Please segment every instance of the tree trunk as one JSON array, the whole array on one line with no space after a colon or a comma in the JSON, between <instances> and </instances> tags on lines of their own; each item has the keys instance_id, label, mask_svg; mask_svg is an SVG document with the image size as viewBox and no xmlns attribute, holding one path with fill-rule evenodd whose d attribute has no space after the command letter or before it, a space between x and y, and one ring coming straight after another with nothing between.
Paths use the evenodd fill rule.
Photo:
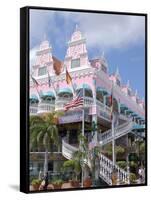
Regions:
<instances>
[{"instance_id":1,"label":"tree trunk","mask_svg":"<svg viewBox=\"0 0 151 200\"><path fill-rule=\"evenodd\" d=\"M48 148L45 149L45 154L44 167L44 176L48 171Z\"/></svg>"}]
</instances>

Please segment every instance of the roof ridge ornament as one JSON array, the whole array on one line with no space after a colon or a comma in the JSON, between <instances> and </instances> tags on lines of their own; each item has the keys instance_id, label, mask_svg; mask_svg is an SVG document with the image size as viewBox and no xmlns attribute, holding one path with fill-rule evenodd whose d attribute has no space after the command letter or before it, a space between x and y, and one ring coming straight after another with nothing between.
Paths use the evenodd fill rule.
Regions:
<instances>
[{"instance_id":1,"label":"roof ridge ornament","mask_svg":"<svg viewBox=\"0 0 151 200\"><path fill-rule=\"evenodd\" d=\"M104 61L105 59L105 54L103 50L102 52L101 57Z\"/></svg>"},{"instance_id":2,"label":"roof ridge ornament","mask_svg":"<svg viewBox=\"0 0 151 200\"><path fill-rule=\"evenodd\" d=\"M120 77L119 70L118 66L117 66L115 74L116 76Z\"/></svg>"},{"instance_id":3,"label":"roof ridge ornament","mask_svg":"<svg viewBox=\"0 0 151 200\"><path fill-rule=\"evenodd\" d=\"M75 26L75 32L79 31L79 27L77 23Z\"/></svg>"},{"instance_id":4,"label":"roof ridge ornament","mask_svg":"<svg viewBox=\"0 0 151 200\"><path fill-rule=\"evenodd\" d=\"M130 81L128 79L127 84L127 88L131 87L130 86Z\"/></svg>"}]
</instances>

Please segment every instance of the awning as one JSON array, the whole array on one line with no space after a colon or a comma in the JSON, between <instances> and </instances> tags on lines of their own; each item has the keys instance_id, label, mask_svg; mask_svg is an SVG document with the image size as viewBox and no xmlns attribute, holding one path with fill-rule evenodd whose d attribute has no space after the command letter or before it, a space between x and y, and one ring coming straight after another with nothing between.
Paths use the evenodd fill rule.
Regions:
<instances>
[{"instance_id":1,"label":"awning","mask_svg":"<svg viewBox=\"0 0 151 200\"><path fill-rule=\"evenodd\" d=\"M103 94L104 95L109 95L110 94L105 88L97 87L96 92L99 92Z\"/></svg>"},{"instance_id":2,"label":"awning","mask_svg":"<svg viewBox=\"0 0 151 200\"><path fill-rule=\"evenodd\" d=\"M76 88L76 90L83 89L83 88L87 90L92 90L90 86L89 85L84 83L84 84L81 85Z\"/></svg>"},{"instance_id":3,"label":"awning","mask_svg":"<svg viewBox=\"0 0 151 200\"><path fill-rule=\"evenodd\" d=\"M51 91L46 91L48 92L43 92L41 95L41 97L46 96L54 97L55 96L53 92Z\"/></svg>"},{"instance_id":4,"label":"awning","mask_svg":"<svg viewBox=\"0 0 151 200\"><path fill-rule=\"evenodd\" d=\"M120 104L120 108L124 110L128 110L128 107L124 104Z\"/></svg>"},{"instance_id":5,"label":"awning","mask_svg":"<svg viewBox=\"0 0 151 200\"><path fill-rule=\"evenodd\" d=\"M136 117L138 115L136 113L132 113L131 116Z\"/></svg>"},{"instance_id":6,"label":"awning","mask_svg":"<svg viewBox=\"0 0 151 200\"><path fill-rule=\"evenodd\" d=\"M133 129L145 129L145 125L144 124L140 125L139 124L135 124L133 127Z\"/></svg>"},{"instance_id":7,"label":"awning","mask_svg":"<svg viewBox=\"0 0 151 200\"><path fill-rule=\"evenodd\" d=\"M31 100L38 100L38 98L35 94L31 94L30 97Z\"/></svg>"},{"instance_id":8,"label":"awning","mask_svg":"<svg viewBox=\"0 0 151 200\"><path fill-rule=\"evenodd\" d=\"M136 119L141 119L139 120L143 119L138 115L137 114Z\"/></svg>"},{"instance_id":9,"label":"awning","mask_svg":"<svg viewBox=\"0 0 151 200\"><path fill-rule=\"evenodd\" d=\"M130 114L134 113L133 112L131 109L127 109L127 111L126 112Z\"/></svg>"},{"instance_id":10,"label":"awning","mask_svg":"<svg viewBox=\"0 0 151 200\"><path fill-rule=\"evenodd\" d=\"M69 88L63 88L59 90L58 93L59 94L64 93L68 93L72 94L72 90Z\"/></svg>"}]
</instances>

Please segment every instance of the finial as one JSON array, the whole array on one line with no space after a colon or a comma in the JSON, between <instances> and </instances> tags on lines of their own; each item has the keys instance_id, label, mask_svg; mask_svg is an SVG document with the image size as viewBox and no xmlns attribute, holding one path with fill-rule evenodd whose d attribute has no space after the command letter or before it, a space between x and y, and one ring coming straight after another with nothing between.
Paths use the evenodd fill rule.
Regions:
<instances>
[{"instance_id":1,"label":"finial","mask_svg":"<svg viewBox=\"0 0 151 200\"><path fill-rule=\"evenodd\" d=\"M118 76L119 76L119 70L118 66L117 66L115 75Z\"/></svg>"},{"instance_id":2,"label":"finial","mask_svg":"<svg viewBox=\"0 0 151 200\"><path fill-rule=\"evenodd\" d=\"M105 54L103 50L101 57L103 60L105 58Z\"/></svg>"},{"instance_id":3,"label":"finial","mask_svg":"<svg viewBox=\"0 0 151 200\"><path fill-rule=\"evenodd\" d=\"M128 89L130 85L130 81L128 79L127 84Z\"/></svg>"},{"instance_id":4,"label":"finial","mask_svg":"<svg viewBox=\"0 0 151 200\"><path fill-rule=\"evenodd\" d=\"M79 27L78 28L78 24L76 24L75 29L75 31L78 31Z\"/></svg>"}]
</instances>

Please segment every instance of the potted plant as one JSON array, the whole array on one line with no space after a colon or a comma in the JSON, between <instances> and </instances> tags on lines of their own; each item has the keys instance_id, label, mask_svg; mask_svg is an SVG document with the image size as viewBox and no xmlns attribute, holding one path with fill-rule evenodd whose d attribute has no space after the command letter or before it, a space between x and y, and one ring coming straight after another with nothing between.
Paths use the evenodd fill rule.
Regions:
<instances>
[{"instance_id":1,"label":"potted plant","mask_svg":"<svg viewBox=\"0 0 151 200\"><path fill-rule=\"evenodd\" d=\"M136 182L137 177L136 176L134 173L130 173L130 182L131 184L135 184Z\"/></svg>"},{"instance_id":2,"label":"potted plant","mask_svg":"<svg viewBox=\"0 0 151 200\"><path fill-rule=\"evenodd\" d=\"M92 183L92 181L90 177L87 177L84 181L83 183L84 187L91 187Z\"/></svg>"},{"instance_id":3,"label":"potted plant","mask_svg":"<svg viewBox=\"0 0 151 200\"><path fill-rule=\"evenodd\" d=\"M63 180L59 179L58 180L54 180L52 183L54 187L54 189L61 189L62 183L63 185Z\"/></svg>"},{"instance_id":4,"label":"potted plant","mask_svg":"<svg viewBox=\"0 0 151 200\"><path fill-rule=\"evenodd\" d=\"M40 184L41 184L41 180L37 179L33 179L31 183L32 186L34 190L39 190Z\"/></svg>"}]
</instances>

